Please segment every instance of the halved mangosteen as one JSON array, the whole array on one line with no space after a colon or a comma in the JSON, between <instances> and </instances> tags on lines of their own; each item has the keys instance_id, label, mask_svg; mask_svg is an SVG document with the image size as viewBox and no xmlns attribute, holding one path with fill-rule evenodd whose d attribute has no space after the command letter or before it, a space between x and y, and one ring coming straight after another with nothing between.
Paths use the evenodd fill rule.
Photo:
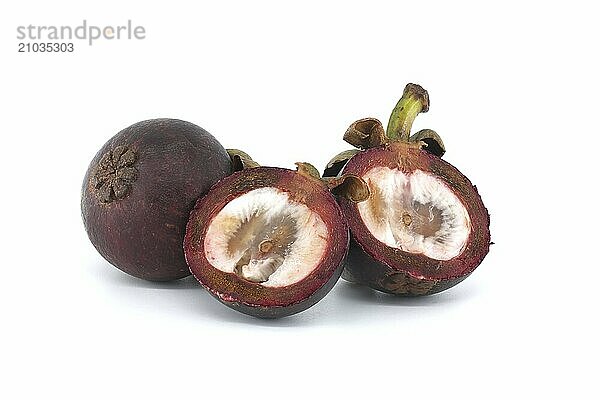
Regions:
<instances>
[{"instance_id":1,"label":"halved mangosteen","mask_svg":"<svg viewBox=\"0 0 600 400\"><path fill-rule=\"evenodd\" d=\"M184 242L186 259L192 273L209 292L222 303L240 312L261 318L278 318L301 312L313 305L328 293L340 276L348 249L349 233L340 209L329 189L346 196L352 202L367 198L369 192L364 182L347 176L325 182L319 179L318 173L311 165L298 163L298 171L269 167L253 167L235 173L216 184L204 198L200 199L191 213Z\"/></svg>"},{"instance_id":2,"label":"halved mangosteen","mask_svg":"<svg viewBox=\"0 0 600 400\"><path fill-rule=\"evenodd\" d=\"M354 204L341 197L339 202L349 225L352 238L343 279L363 284L384 292L405 296L414 296L436 293L449 288L464 280L481 262L488 252L490 243L489 215L476 189L467 178L453 166L440 158L446 151L438 134L428 129L409 135L414 118L420 113L428 110L429 100L427 92L418 85L409 84L393 112L386 132L378 120L370 118L360 120L352 124L343 139L359 148L341 153L330 162L325 171L326 176L340 173L356 175L366 181L371 195L365 202Z\"/></svg>"}]
</instances>

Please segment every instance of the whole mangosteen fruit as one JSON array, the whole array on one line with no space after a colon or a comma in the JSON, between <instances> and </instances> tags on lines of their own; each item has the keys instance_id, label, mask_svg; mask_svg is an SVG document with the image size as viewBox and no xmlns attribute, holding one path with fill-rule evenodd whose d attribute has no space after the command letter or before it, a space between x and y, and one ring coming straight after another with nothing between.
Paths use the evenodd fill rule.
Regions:
<instances>
[{"instance_id":1,"label":"whole mangosteen fruit","mask_svg":"<svg viewBox=\"0 0 600 400\"><path fill-rule=\"evenodd\" d=\"M360 283L383 292L404 296L416 296L436 293L452 287L470 275L488 253L490 244L489 215L475 187L460 171L440 157L445 153L444 143L436 132L426 129L409 135L415 116L429 109L429 96L423 88L409 83L392 113L386 131L377 119L368 118L357 121L347 130L344 139L359 149L345 151L332 159L325 169L324 176L334 176L340 173L356 175L366 181L370 192L369 199L360 203L352 203L341 197L339 202L349 226L352 238L343 278L349 281Z\"/></svg>"},{"instance_id":2,"label":"whole mangosteen fruit","mask_svg":"<svg viewBox=\"0 0 600 400\"><path fill-rule=\"evenodd\" d=\"M189 213L198 198L204 195L214 183L232 172L231 160L227 152L212 135L200 127L189 122L173 119L155 119L136 123L120 131L101 148L91 162L85 176L82 189L81 207L84 226L93 245L106 260L121 270L133 276L150 281L166 281L178 279L190 274L186 264L182 245Z\"/></svg>"},{"instance_id":3,"label":"whole mangosteen fruit","mask_svg":"<svg viewBox=\"0 0 600 400\"><path fill-rule=\"evenodd\" d=\"M262 318L279 318L300 312L312 306L329 292L339 278L348 249L349 233L340 208L329 189L355 203L368 197L368 190L365 183L355 177L346 175L333 179L321 180L317 170L309 164L299 162L297 171L279 168L255 166L243 155L233 157L236 164L247 167L216 183L206 196L200 199L191 213L184 242L185 254L192 273L205 288L218 300L229 307L243 313Z\"/></svg>"}]
</instances>

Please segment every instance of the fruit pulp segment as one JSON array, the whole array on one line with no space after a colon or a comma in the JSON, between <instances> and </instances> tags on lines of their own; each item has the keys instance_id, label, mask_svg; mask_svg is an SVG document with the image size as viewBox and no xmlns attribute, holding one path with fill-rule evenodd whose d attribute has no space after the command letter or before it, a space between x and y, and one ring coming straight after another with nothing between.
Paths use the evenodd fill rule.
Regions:
<instances>
[{"instance_id":1,"label":"fruit pulp segment","mask_svg":"<svg viewBox=\"0 0 600 400\"><path fill-rule=\"evenodd\" d=\"M286 192L272 187L267 187L249 191L229 202L218 212L209 224L204 243L205 256L212 266L224 272L233 273L250 282L272 287L286 286L298 282L310 274L318 265L327 247L328 233L326 225L318 214L312 211L305 205L291 200Z\"/></svg>"},{"instance_id":2,"label":"fruit pulp segment","mask_svg":"<svg viewBox=\"0 0 600 400\"><path fill-rule=\"evenodd\" d=\"M371 192L370 198L366 201L358 204L360 216L370 233L379 241L388 246L412 253L421 254L436 260L449 260L461 254L468 240L471 230L470 217L465 207L457 196L443 181L429 173L419 170L409 173L386 167L375 167L366 172L363 177L367 183Z\"/></svg>"}]
</instances>

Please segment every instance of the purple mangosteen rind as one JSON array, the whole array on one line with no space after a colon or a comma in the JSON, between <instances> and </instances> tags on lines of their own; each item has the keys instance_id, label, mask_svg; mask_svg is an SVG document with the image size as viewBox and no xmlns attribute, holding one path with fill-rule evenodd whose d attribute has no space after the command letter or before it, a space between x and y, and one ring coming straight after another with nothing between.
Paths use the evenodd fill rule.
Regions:
<instances>
[{"instance_id":1,"label":"purple mangosteen rind","mask_svg":"<svg viewBox=\"0 0 600 400\"><path fill-rule=\"evenodd\" d=\"M411 297L435 294L451 288L461 282L468 277L470 273L463 276L451 279L438 280L434 279L416 278L398 268L394 268L387 264L379 261L374 257L370 256L353 238L350 242L349 252L345 262L345 267L341 277L346 281L364 285L379 291L390 294L407 297Z\"/></svg>"},{"instance_id":2,"label":"purple mangosteen rind","mask_svg":"<svg viewBox=\"0 0 600 400\"><path fill-rule=\"evenodd\" d=\"M213 183L231 173L231 161L226 151L212 135L198 126L185 121L170 119L157 119L139 122L119 132L100 149L90 164L85 176L82 188L81 210L85 228L92 243L97 250L108 262L129 275L151 281L168 281L182 278L189 275L182 247L187 217L197 199L205 194Z\"/></svg>"},{"instance_id":3,"label":"purple mangosteen rind","mask_svg":"<svg viewBox=\"0 0 600 400\"><path fill-rule=\"evenodd\" d=\"M271 167L255 167L236 172L221 180L212 187L208 195L198 200L190 214L184 241L184 252L192 275L219 301L237 311L260 318L277 318L291 315L305 310L318 302L330 291L341 275L349 243L349 232L340 208L334 197L323 183L312 177L287 169ZM325 224L329 234L327 246L316 268L301 280L288 286L268 287L247 280L234 273L225 272L216 268L207 260L204 249L204 241L209 224L224 206L236 198L250 191L265 187L276 188L287 193L291 200L306 205L310 210L318 213Z\"/></svg>"},{"instance_id":4,"label":"purple mangosteen rind","mask_svg":"<svg viewBox=\"0 0 600 400\"><path fill-rule=\"evenodd\" d=\"M361 177L374 166L397 168L406 173L410 173L418 169L432 174L443 181L459 198L467 210L472 223L471 232L464 249L459 255L449 260L434 260L423 255L410 253L385 245L373 237L364 224L358 211L357 205L343 198L338 199L351 231L352 238L344 272L342 277L347 280L361 283L380 291L406 296L413 296L437 293L452 287L463 280L474 271L488 253L490 244L489 215L475 186L451 164L413 144L398 142L362 151L351 157L342 171Z\"/></svg>"},{"instance_id":5,"label":"purple mangosteen rind","mask_svg":"<svg viewBox=\"0 0 600 400\"><path fill-rule=\"evenodd\" d=\"M320 301L328 294L338 281L344 269L344 263L341 262L330 279L316 291L308 297L303 300L284 306L260 306L233 300L228 300L228 296L224 296L220 293L212 290L208 287L200 282L214 298L223 304L234 310L254 317L266 319L275 319L290 316L305 311Z\"/></svg>"}]
</instances>

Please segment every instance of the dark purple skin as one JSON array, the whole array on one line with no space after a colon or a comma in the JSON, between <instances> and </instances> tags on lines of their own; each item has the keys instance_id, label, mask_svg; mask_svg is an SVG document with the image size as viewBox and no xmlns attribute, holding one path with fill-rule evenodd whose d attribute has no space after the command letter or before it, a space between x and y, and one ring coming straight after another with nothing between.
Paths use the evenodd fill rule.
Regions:
<instances>
[{"instance_id":1,"label":"dark purple skin","mask_svg":"<svg viewBox=\"0 0 600 400\"><path fill-rule=\"evenodd\" d=\"M334 273L324 285L306 298L296 303L290 305L277 307L271 306L262 306L248 305L241 302L225 300L222 296L210 290L207 291L221 303L231 308L244 314L263 319L275 319L290 316L299 313L308 309L323 299L326 294L330 292L341 276L345 264L340 263Z\"/></svg>"},{"instance_id":2,"label":"dark purple skin","mask_svg":"<svg viewBox=\"0 0 600 400\"><path fill-rule=\"evenodd\" d=\"M329 292L338 280L343 270L343 261L347 253L349 240L349 232L341 211L330 191L316 180L287 169L267 167L258 167L237 172L217 183L211 190L209 194L198 201L190 216L184 243L186 258L192 273L213 297L234 310L259 318L281 318L304 311L318 302ZM301 281L284 287L265 287L242 278L233 273L225 273L212 266L205 256L204 245L205 232L213 218L229 202L247 192L262 187L275 187L287 192L291 199L301 202L320 215L327 227L330 235L328 246L317 268Z\"/></svg>"},{"instance_id":3,"label":"dark purple skin","mask_svg":"<svg viewBox=\"0 0 600 400\"><path fill-rule=\"evenodd\" d=\"M345 172L361 177L374 166L386 166L390 168L401 168L406 172L411 172L417 169L431 173L441 180L461 199L469 214L472 225L472 230L464 250L461 254L450 260L438 261L419 254L413 254L389 247L374 238L363 223L356 205L343 198L337 198L351 232L350 248L342 278L351 282L359 283L383 292L400 296L418 296L434 294L449 289L464 280L477 268L488 253L490 244L489 215L475 186L455 167L438 157L413 145L402 143L393 143L388 145L370 149L354 155L345 166L336 166ZM330 174L335 171L331 169L326 174Z\"/></svg>"},{"instance_id":4,"label":"dark purple skin","mask_svg":"<svg viewBox=\"0 0 600 400\"><path fill-rule=\"evenodd\" d=\"M83 181L81 207L84 226L93 245L106 260L127 274L150 281L168 281L182 278L190 274L185 259L182 245L189 214L197 199L203 196L213 184L231 173L231 163L228 153L212 135L200 127L188 122L174 119L156 119L139 122L119 132L102 147L91 162Z\"/></svg>"},{"instance_id":5,"label":"dark purple skin","mask_svg":"<svg viewBox=\"0 0 600 400\"><path fill-rule=\"evenodd\" d=\"M351 239L349 252L346 260L342 278L347 281L368 286L376 290L390 294L407 297L425 295L429 295L441 292L454 286L466 279L470 274L451 279L436 281L418 280L411 277L410 275L394 269L385 263L379 261L374 257L370 255L353 239Z\"/></svg>"}]
</instances>

